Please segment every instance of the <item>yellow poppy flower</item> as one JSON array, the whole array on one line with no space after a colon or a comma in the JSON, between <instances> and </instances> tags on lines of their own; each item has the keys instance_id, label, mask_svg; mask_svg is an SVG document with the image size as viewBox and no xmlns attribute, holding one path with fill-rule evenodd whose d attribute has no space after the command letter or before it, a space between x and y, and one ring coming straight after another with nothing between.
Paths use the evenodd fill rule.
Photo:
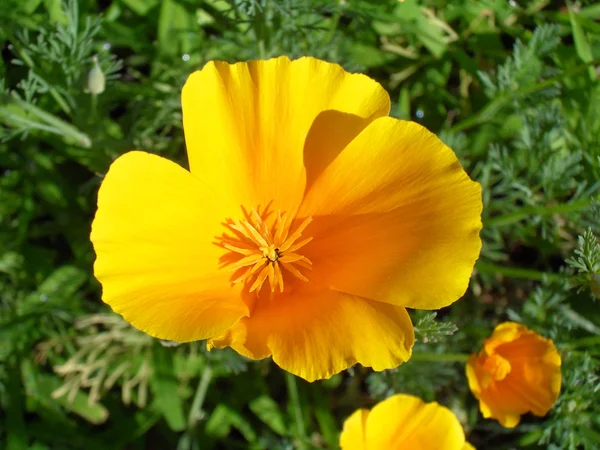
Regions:
<instances>
[{"instance_id":1,"label":"yellow poppy flower","mask_svg":"<svg viewBox=\"0 0 600 450\"><path fill-rule=\"evenodd\" d=\"M473 446L466 442L464 431L459 421L452 411L436 402L426 403L416 397L405 394L397 394L377 404L371 411L364 409L359 409L345 421L340 438L341 450L403 450L407 449L416 450L474 450Z\"/></svg>"},{"instance_id":2,"label":"yellow poppy flower","mask_svg":"<svg viewBox=\"0 0 600 450\"><path fill-rule=\"evenodd\" d=\"M522 325L514 322L506 322L497 326L491 336L485 340L484 349L478 354L471 355L466 366L466 373L471 391L480 403L480 409L484 417L496 419L503 427L512 428L519 423L521 415L530 412L538 416L545 416L557 399L560 391L561 381L561 358L552 340L543 337Z\"/></svg>"},{"instance_id":3,"label":"yellow poppy flower","mask_svg":"<svg viewBox=\"0 0 600 450\"><path fill-rule=\"evenodd\" d=\"M189 77L182 92L183 118L190 171L158 156L136 151L123 155L112 164L100 188L91 237L96 252L95 275L103 285L103 300L134 326L157 338L181 342L208 339L209 348L229 346L253 360L271 356L279 366L308 380L326 378L358 362L379 371L396 366L410 357L415 334L406 308L435 309L450 305L465 292L480 246L481 187L467 177L452 150L419 124L389 118L390 100L382 86L364 75L346 73L340 66L307 57L292 61L284 58L233 64L212 61Z\"/></svg>"}]
</instances>

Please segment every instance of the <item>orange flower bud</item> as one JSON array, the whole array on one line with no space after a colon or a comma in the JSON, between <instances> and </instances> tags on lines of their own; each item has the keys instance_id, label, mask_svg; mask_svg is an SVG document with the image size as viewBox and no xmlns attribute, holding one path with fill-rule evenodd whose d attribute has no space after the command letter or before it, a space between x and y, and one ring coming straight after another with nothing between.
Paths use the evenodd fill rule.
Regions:
<instances>
[{"instance_id":1,"label":"orange flower bud","mask_svg":"<svg viewBox=\"0 0 600 450\"><path fill-rule=\"evenodd\" d=\"M561 358L552 340L543 337L522 325L514 322L506 322L497 326L491 336L485 340L484 349L478 354L473 354L467 362L466 373L471 391L480 403L480 409L484 417L496 419L503 427L512 428L519 423L521 415L530 412L538 416L545 416L555 402L560 392L561 380Z\"/></svg>"}]
</instances>

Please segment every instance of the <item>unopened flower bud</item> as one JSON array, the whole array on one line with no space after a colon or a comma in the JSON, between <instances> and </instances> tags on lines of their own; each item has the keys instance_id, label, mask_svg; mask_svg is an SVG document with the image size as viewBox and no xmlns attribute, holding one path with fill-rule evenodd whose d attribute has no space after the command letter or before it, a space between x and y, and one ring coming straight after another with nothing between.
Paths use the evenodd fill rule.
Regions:
<instances>
[{"instance_id":1,"label":"unopened flower bud","mask_svg":"<svg viewBox=\"0 0 600 450\"><path fill-rule=\"evenodd\" d=\"M105 89L105 77L103 73L96 57L93 57L93 67L90 71L88 75L87 86L87 91L92 94L95 95L101 94Z\"/></svg>"}]
</instances>

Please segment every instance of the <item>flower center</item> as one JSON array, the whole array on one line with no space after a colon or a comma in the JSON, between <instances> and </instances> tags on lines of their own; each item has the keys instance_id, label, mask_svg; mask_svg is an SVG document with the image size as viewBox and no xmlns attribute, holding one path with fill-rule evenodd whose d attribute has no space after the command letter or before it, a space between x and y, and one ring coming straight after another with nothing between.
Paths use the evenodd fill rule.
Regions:
<instances>
[{"instance_id":1,"label":"flower center","mask_svg":"<svg viewBox=\"0 0 600 450\"><path fill-rule=\"evenodd\" d=\"M493 354L486 357L483 366L492 379L496 381L500 381L504 379L511 371L511 367L510 362L501 356L497 354Z\"/></svg>"},{"instance_id":2,"label":"flower center","mask_svg":"<svg viewBox=\"0 0 600 450\"><path fill-rule=\"evenodd\" d=\"M277 289L283 293L284 285L284 271L301 281L309 281L299 269L311 270L311 261L297 252L312 240L312 237L301 239L303 231L313 219L309 216L299 223L285 213L269 211L268 207L261 212L257 209L252 209L249 213L244 209L244 219L235 221L231 220L225 225L229 232L218 238L218 244L229 251L222 259L223 263L233 274L232 279L233 283L245 282L249 287L249 292L259 291L267 279L272 293Z\"/></svg>"}]
</instances>

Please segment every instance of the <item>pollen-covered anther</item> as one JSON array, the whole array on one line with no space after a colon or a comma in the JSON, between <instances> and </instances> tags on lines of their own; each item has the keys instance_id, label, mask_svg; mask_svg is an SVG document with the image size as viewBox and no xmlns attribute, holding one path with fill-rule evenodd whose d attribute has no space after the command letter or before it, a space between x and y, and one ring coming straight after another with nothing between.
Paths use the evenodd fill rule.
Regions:
<instances>
[{"instance_id":1,"label":"pollen-covered anther","mask_svg":"<svg viewBox=\"0 0 600 450\"><path fill-rule=\"evenodd\" d=\"M312 217L306 217L297 227L293 228L293 220L285 213L277 212L273 220L272 213L265 209L261 214L256 208L245 214L245 219L231 222L226 225L234 235L227 234L220 238L220 245L239 258L234 262L226 264L227 269L237 274L232 280L233 284L243 282L249 284L249 292L259 291L267 279L272 292L284 290L284 277L282 269L302 281L309 281L299 269L311 270L311 261L297 252L312 240L312 237L302 239L302 233L311 221Z\"/></svg>"}]
</instances>

